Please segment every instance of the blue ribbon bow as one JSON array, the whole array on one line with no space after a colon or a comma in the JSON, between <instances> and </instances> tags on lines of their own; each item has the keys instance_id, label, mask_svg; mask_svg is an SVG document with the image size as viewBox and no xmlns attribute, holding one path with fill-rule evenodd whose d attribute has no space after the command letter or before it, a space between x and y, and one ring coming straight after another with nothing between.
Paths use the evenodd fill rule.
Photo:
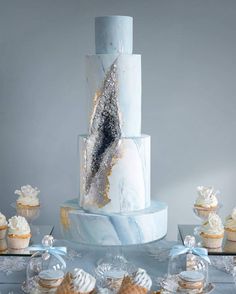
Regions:
<instances>
[{"instance_id":1,"label":"blue ribbon bow","mask_svg":"<svg viewBox=\"0 0 236 294\"><path fill-rule=\"evenodd\" d=\"M170 252L170 256L172 257L183 254L191 252L192 253L200 257L210 264L211 263L209 258L208 256L208 252L206 248L198 247L187 247L183 245L177 245L173 247Z\"/></svg>"},{"instance_id":2,"label":"blue ribbon bow","mask_svg":"<svg viewBox=\"0 0 236 294\"><path fill-rule=\"evenodd\" d=\"M43 251L47 252L52 255L59 259L61 263L62 263L64 268L66 268L66 264L64 260L61 256L65 256L67 254L67 250L66 247L54 247L39 245L33 245L28 248L31 251Z\"/></svg>"}]
</instances>

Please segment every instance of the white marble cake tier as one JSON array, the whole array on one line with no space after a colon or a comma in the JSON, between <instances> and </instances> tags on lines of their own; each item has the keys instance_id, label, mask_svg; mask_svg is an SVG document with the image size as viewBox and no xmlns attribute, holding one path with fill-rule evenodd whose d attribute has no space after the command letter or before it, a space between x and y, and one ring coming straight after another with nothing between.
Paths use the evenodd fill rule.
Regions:
<instances>
[{"instance_id":1,"label":"white marble cake tier","mask_svg":"<svg viewBox=\"0 0 236 294\"><path fill-rule=\"evenodd\" d=\"M156 241L164 237L167 232L167 206L164 202L153 201L150 207L144 210L120 214L99 214L88 212L79 207L78 204L77 199L66 201L61 207L60 213L61 217L61 226L63 238L72 242L81 244L98 245L106 245L110 246L115 245L129 245L142 244Z\"/></svg>"},{"instance_id":2,"label":"white marble cake tier","mask_svg":"<svg viewBox=\"0 0 236 294\"><path fill-rule=\"evenodd\" d=\"M88 136L79 136L80 175L80 206L86 210L101 213L101 212L114 213L134 211L144 209L150 206L150 136L146 135L143 135L139 137L128 137L119 139L117 146L113 155L114 161L111 170L107 164L100 165L100 169L93 178L89 190L86 187L86 183L91 167L95 165L93 161L90 160L92 156L88 146ZM103 196L107 193L107 197ZM99 162L103 160L98 159Z\"/></svg>"},{"instance_id":3,"label":"white marble cake tier","mask_svg":"<svg viewBox=\"0 0 236 294\"><path fill-rule=\"evenodd\" d=\"M91 116L94 111L97 99L102 92L103 94L103 88L104 82L110 69L113 64L116 64L116 70L117 76L115 76L117 93L117 101L119 109L121 137L135 136L139 136L141 132L141 55L123 54L101 54L97 55L90 55L86 56L86 68L87 86L89 94L89 123L90 125Z\"/></svg>"}]
</instances>

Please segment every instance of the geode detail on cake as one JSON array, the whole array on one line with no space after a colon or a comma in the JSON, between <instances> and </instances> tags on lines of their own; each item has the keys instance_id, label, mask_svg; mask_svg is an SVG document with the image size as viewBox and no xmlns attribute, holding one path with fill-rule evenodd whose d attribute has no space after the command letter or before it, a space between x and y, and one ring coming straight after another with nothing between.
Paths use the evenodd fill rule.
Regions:
<instances>
[{"instance_id":1,"label":"geode detail on cake","mask_svg":"<svg viewBox=\"0 0 236 294\"><path fill-rule=\"evenodd\" d=\"M85 157L86 165L84 166L85 170L85 193L88 195L91 189L97 192L91 194L95 197L90 197L89 201L91 204L96 203L98 207L102 207L110 202L109 195L109 181L108 177L112 172L112 168L116 161L118 156L117 153L117 148L119 140L121 136L120 123L120 117L119 108L117 100L117 96L118 88L117 84L116 61L115 61L108 72L100 95L95 95L94 100L94 105L90 125L89 134L86 140Z\"/></svg>"},{"instance_id":2,"label":"geode detail on cake","mask_svg":"<svg viewBox=\"0 0 236 294\"><path fill-rule=\"evenodd\" d=\"M109 186L107 190L110 201L105 207L99 207L99 212L126 212L140 210L149 207L150 203L150 136L143 135L139 137L131 137L121 138L118 143L116 150L116 158L118 159L112 169L112 173L108 174L107 181L109 182ZM92 183L91 189L87 194L84 188L85 184L87 165L86 167L87 161L82 155L85 154L87 138L86 136L80 136L79 143L81 163L80 176L81 180L80 205L84 208L91 211L98 211L97 207L94 203L96 199L98 192L96 183Z\"/></svg>"},{"instance_id":3,"label":"geode detail on cake","mask_svg":"<svg viewBox=\"0 0 236 294\"><path fill-rule=\"evenodd\" d=\"M140 136L141 130L141 94L142 90L141 73L141 55L137 54L101 54L97 55L86 55L86 77L88 97L88 109L89 107L88 116L89 114L88 120L90 123L94 107L94 101L101 93L101 89L103 89L104 81L106 80L107 74L110 70L113 63L116 65L117 93L117 104L118 102L121 121L120 128L122 137ZM89 125L88 127L88 134L89 132Z\"/></svg>"}]
</instances>

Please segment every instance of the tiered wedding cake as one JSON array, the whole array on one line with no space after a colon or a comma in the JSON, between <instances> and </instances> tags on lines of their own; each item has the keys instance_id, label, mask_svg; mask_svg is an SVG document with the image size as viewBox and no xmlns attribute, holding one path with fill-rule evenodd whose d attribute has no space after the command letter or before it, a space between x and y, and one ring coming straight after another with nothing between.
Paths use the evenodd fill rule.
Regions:
<instances>
[{"instance_id":1,"label":"tiered wedding cake","mask_svg":"<svg viewBox=\"0 0 236 294\"><path fill-rule=\"evenodd\" d=\"M80 180L80 195L79 205L77 199L68 201L61 206L61 219L63 235L68 240L81 243L101 245L124 245L145 243L160 239L165 236L167 229L167 207L163 202L150 202L150 136L141 134L141 55L132 54L133 32L133 18L124 16L108 16L104 17L97 17L95 21L95 32L96 54L86 56L87 74L87 80L89 92L89 126L87 135L79 136Z\"/></svg>"}]
</instances>

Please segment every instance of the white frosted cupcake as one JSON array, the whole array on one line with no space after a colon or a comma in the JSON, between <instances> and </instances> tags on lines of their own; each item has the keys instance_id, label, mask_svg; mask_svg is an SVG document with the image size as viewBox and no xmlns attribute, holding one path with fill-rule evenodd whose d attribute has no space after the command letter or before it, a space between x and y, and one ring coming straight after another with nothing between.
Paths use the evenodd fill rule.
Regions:
<instances>
[{"instance_id":1,"label":"white frosted cupcake","mask_svg":"<svg viewBox=\"0 0 236 294\"><path fill-rule=\"evenodd\" d=\"M37 217L39 213L40 204L38 196L40 192L37 187L33 188L31 185L21 186L21 190L17 190L16 189L15 194L19 195L18 200L17 198L16 204L17 214L22 216L28 219L28 220L33 219Z\"/></svg>"},{"instance_id":2,"label":"white frosted cupcake","mask_svg":"<svg viewBox=\"0 0 236 294\"><path fill-rule=\"evenodd\" d=\"M124 277L120 290L119 290L118 294L130 294L141 293L145 294L149 292L151 288L152 284L152 281L150 277L144 269L139 268L135 273L129 276Z\"/></svg>"},{"instance_id":3,"label":"white frosted cupcake","mask_svg":"<svg viewBox=\"0 0 236 294\"><path fill-rule=\"evenodd\" d=\"M24 217L20 216L14 216L8 220L8 232L7 239L8 247L12 249L23 249L28 247L31 236L30 227L27 221Z\"/></svg>"},{"instance_id":4,"label":"white frosted cupcake","mask_svg":"<svg viewBox=\"0 0 236 294\"><path fill-rule=\"evenodd\" d=\"M218 207L218 201L216 196L216 192L214 192L214 188L212 187L208 187L200 186L198 187L197 188L198 196L194 204L194 207L197 214L200 218L207 219L210 213L215 212L217 211Z\"/></svg>"},{"instance_id":5,"label":"white frosted cupcake","mask_svg":"<svg viewBox=\"0 0 236 294\"><path fill-rule=\"evenodd\" d=\"M68 293L73 294L94 294L95 292L95 288L96 280L93 276L86 272L81 269L75 269L71 272L67 273L64 279L61 284L57 289L56 294L64 294Z\"/></svg>"},{"instance_id":6,"label":"white frosted cupcake","mask_svg":"<svg viewBox=\"0 0 236 294\"><path fill-rule=\"evenodd\" d=\"M217 214L213 213L211 213L208 218L208 220L203 223L200 228L200 235L202 239L203 246L205 247L214 249L215 248L221 248L224 235L224 227L222 223L221 219Z\"/></svg>"},{"instance_id":7,"label":"white frosted cupcake","mask_svg":"<svg viewBox=\"0 0 236 294\"><path fill-rule=\"evenodd\" d=\"M5 216L0 212L0 240L5 238L8 225L7 227L7 221Z\"/></svg>"},{"instance_id":8,"label":"white frosted cupcake","mask_svg":"<svg viewBox=\"0 0 236 294\"><path fill-rule=\"evenodd\" d=\"M232 211L232 213L228 216L227 217L225 223L225 230L227 238L227 240L232 241L236 241L236 206Z\"/></svg>"}]
</instances>

